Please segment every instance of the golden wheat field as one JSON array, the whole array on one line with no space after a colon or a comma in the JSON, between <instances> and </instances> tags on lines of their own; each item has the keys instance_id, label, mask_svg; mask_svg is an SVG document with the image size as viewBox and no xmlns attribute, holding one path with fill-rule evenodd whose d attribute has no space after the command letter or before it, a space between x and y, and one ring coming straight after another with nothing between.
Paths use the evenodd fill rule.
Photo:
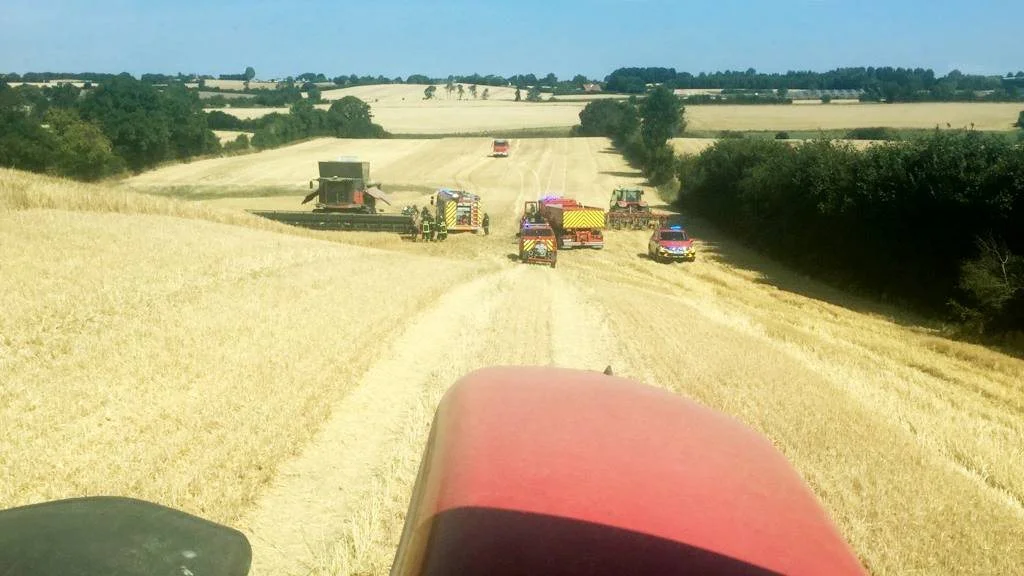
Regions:
<instances>
[{"instance_id":1,"label":"golden wheat field","mask_svg":"<svg viewBox=\"0 0 1024 576\"><path fill-rule=\"evenodd\" d=\"M467 91L461 101L455 92L449 97L441 84L434 100L423 100L424 85L397 85L364 86L324 91L324 99L336 100L348 95L355 96L370 104L374 120L390 132L404 134L465 134L489 131L558 128L566 129L579 123L579 115L589 99L610 97L606 95L557 97L553 101L531 102L514 102L514 88L490 87L492 97L487 101L473 99ZM685 107L688 129L693 131L830 130L883 126L894 128L963 128L972 126L980 130L1013 130L1021 105L1010 103L951 103L887 104L849 103L821 105L819 101L816 105L693 105ZM257 118L272 112L287 113L287 108L255 108L234 107L221 110L241 118ZM324 110L327 105L316 105Z\"/></svg>"},{"instance_id":2,"label":"golden wheat field","mask_svg":"<svg viewBox=\"0 0 1024 576\"><path fill-rule=\"evenodd\" d=\"M85 494L122 494L170 505L240 528L254 545L253 574L388 574L435 405L447 387L473 368L504 364L552 365L601 371L609 363L618 374L664 388L734 416L769 437L805 478L872 574L1012 574L1024 561L1024 361L985 348L949 340L909 318L811 282L736 245L697 219L689 224L701 250L694 264L660 265L645 259L645 232L608 231L604 251L566 251L555 269L516 264L514 228L522 201L556 190L602 207L615 184L643 184L605 139L513 139L510 159L489 158L489 138L378 141L318 140L268 152L165 167L113 185L84 185L7 170L0 171L0 296L7 305L0 319L0 508ZM410 243L388 233L312 233L245 215L241 207L299 207L319 160L354 155L371 161L371 174L400 204L424 201L435 186L464 187L481 195L492 218L491 236L454 236L442 244Z\"/></svg>"},{"instance_id":3,"label":"golden wheat field","mask_svg":"<svg viewBox=\"0 0 1024 576\"><path fill-rule=\"evenodd\" d=\"M862 127L918 128L962 128L974 126L977 130L1012 130L1021 106L1013 103L937 103L885 104L858 103L839 105L771 105L761 106L727 105L691 106L686 109L689 130L815 130L848 129Z\"/></svg>"}]
</instances>

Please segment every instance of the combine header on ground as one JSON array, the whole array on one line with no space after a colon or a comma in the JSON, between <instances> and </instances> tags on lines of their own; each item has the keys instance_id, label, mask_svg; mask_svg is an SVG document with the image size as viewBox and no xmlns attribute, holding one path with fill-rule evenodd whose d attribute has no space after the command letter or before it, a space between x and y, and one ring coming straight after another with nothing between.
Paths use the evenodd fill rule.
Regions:
<instances>
[{"instance_id":1,"label":"combine header on ground","mask_svg":"<svg viewBox=\"0 0 1024 576\"><path fill-rule=\"evenodd\" d=\"M382 231L406 234L416 233L416 224L411 214L381 214L376 202L391 203L379 184L369 180L369 163L350 158L319 162L319 177L310 181L310 188L315 190L305 197L302 204L317 200L312 212L249 210L253 214L294 226L326 230Z\"/></svg>"}]
</instances>

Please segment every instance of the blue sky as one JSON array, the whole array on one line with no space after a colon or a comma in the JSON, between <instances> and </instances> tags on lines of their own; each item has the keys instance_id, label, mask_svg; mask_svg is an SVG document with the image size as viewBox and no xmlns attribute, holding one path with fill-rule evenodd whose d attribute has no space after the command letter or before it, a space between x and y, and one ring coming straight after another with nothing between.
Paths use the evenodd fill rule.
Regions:
<instances>
[{"instance_id":1,"label":"blue sky","mask_svg":"<svg viewBox=\"0 0 1024 576\"><path fill-rule=\"evenodd\" d=\"M384 0L355 2L239 0L91 0L1 0L0 5L0 71L210 73L241 73L248 64L256 69L258 78L280 77L307 72L389 76L467 74L554 73L563 79L579 73L598 79L620 66L664 66L692 72L754 68L765 73L794 69L822 71L841 66L884 65L932 68L941 75L955 68L965 72L998 74L1024 69L1024 0L889 0L828 0L722 1L620 0L560 1L514 0L411 2Z\"/></svg>"}]
</instances>

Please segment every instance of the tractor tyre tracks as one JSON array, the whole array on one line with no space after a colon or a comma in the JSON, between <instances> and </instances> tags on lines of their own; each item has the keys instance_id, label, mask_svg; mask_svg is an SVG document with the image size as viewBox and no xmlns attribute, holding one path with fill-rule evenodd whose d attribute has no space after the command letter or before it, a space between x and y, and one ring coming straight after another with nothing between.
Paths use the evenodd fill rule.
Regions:
<instances>
[{"instance_id":1,"label":"tractor tyre tracks","mask_svg":"<svg viewBox=\"0 0 1024 576\"><path fill-rule=\"evenodd\" d=\"M285 464L242 525L253 546L253 574L363 573L385 571L394 551L415 473L414 463L420 456L436 403L447 388L465 374L480 367L496 365L552 365L599 371L612 364L617 374L648 379L619 354L606 312L568 280L549 268L508 263L501 270L454 287L374 351L379 357L349 394L332 408L332 415L302 453Z\"/></svg>"},{"instance_id":2,"label":"tractor tyre tracks","mask_svg":"<svg viewBox=\"0 0 1024 576\"><path fill-rule=\"evenodd\" d=\"M457 286L441 296L433 307L415 317L403 327L397 327L390 342L373 347L373 343L353 342L352 346L364 346L379 357L349 394L332 409L332 415L299 457L284 464L255 509L243 523L253 545L253 574L284 574L296 572L315 563L312 557L324 542L338 537L346 517L361 500L372 496L365 493L381 453L386 451L404 412L416 403L423 389L441 382L449 383L459 376L466 362L475 358L475 336L487 330L488 321L499 305L502 295L493 285L518 274L517 268L509 268Z\"/></svg>"}]
</instances>

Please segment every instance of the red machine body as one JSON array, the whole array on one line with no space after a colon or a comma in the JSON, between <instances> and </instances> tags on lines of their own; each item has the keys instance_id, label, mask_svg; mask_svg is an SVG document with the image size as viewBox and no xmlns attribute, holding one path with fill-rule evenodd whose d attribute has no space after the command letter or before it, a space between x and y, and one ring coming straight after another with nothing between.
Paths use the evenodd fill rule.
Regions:
<instances>
[{"instance_id":1,"label":"red machine body","mask_svg":"<svg viewBox=\"0 0 1024 576\"><path fill-rule=\"evenodd\" d=\"M703 574L866 575L865 571L802 479L768 440L734 419L673 394L618 377L564 369L502 367L475 371L452 386L438 407L391 576L458 574Z\"/></svg>"}]
</instances>

